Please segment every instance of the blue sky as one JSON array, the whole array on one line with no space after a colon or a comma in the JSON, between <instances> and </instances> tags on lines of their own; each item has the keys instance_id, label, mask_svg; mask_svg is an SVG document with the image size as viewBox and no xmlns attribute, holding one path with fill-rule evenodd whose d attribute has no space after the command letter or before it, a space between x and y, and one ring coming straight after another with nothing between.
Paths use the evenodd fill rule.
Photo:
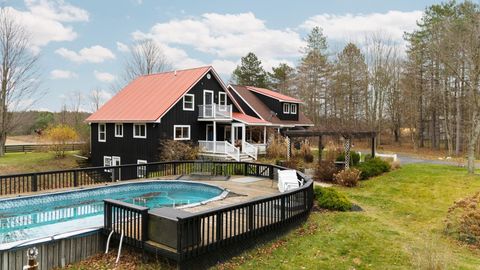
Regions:
<instances>
[{"instance_id":1,"label":"blue sky","mask_svg":"<svg viewBox=\"0 0 480 270\"><path fill-rule=\"evenodd\" d=\"M360 1L351 0L331 1L233 1L170 1L126 0L108 1L104 0L70 1L25 0L21 1L4 1L3 5L9 7L32 34L32 52L40 54L40 67L43 72L42 86L47 92L32 108L58 111L64 102L68 107L73 92L81 92L84 96L83 110L91 110L88 97L93 89L101 89L104 99L108 99L114 91L112 87L121 75L124 59L128 55L127 46L138 40L149 38L158 43L174 69L189 68L202 65L212 65L227 82L231 72L243 55L250 51L256 52L267 70L283 61L295 66L300 56L300 48L304 45L303 39L312 27L317 25L323 28L329 42L331 53L338 52L346 41L361 43L367 33L380 32L402 45L402 33L414 29L415 23L426 6L441 1L382 1L378 0Z\"/></svg>"}]
</instances>

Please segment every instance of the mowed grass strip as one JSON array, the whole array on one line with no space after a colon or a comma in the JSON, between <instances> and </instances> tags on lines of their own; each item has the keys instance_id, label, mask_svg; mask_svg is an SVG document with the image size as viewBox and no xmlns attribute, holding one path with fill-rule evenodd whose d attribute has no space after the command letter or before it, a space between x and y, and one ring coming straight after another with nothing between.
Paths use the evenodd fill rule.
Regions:
<instances>
[{"instance_id":1,"label":"mowed grass strip","mask_svg":"<svg viewBox=\"0 0 480 270\"><path fill-rule=\"evenodd\" d=\"M0 158L0 175L25 173L55 170L69 169L79 167L73 155L79 152L77 151L72 151L70 152L66 152L66 156L63 158L56 158L54 152L39 152L17 153L8 153L4 156Z\"/></svg>"}]
</instances>

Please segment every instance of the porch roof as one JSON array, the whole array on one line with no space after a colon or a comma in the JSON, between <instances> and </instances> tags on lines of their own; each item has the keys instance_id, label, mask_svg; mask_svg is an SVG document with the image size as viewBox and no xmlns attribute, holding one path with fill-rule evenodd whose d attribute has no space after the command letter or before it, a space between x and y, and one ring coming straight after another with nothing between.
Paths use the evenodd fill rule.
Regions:
<instances>
[{"instance_id":1,"label":"porch roof","mask_svg":"<svg viewBox=\"0 0 480 270\"><path fill-rule=\"evenodd\" d=\"M258 125L262 126L271 125L271 123L267 121L241 113L237 112L233 112L232 115L232 117L233 119L246 124L249 125Z\"/></svg>"}]
</instances>

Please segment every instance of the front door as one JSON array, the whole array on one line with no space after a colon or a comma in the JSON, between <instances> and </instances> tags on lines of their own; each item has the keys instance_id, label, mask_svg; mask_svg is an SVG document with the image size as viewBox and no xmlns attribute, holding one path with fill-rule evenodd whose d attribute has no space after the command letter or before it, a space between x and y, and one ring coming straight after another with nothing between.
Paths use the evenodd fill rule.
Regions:
<instances>
[{"instance_id":1,"label":"front door","mask_svg":"<svg viewBox=\"0 0 480 270\"><path fill-rule=\"evenodd\" d=\"M242 150L244 139L245 134L244 130L245 126L242 124L232 124L232 140L233 140L232 144L233 144L237 147L241 148Z\"/></svg>"},{"instance_id":2,"label":"front door","mask_svg":"<svg viewBox=\"0 0 480 270\"><path fill-rule=\"evenodd\" d=\"M214 115L214 110L213 106L214 102L214 92L210 90L204 90L203 97L204 105L203 103L204 112L203 110L204 116L205 117L213 117Z\"/></svg>"},{"instance_id":3,"label":"front door","mask_svg":"<svg viewBox=\"0 0 480 270\"><path fill-rule=\"evenodd\" d=\"M213 125L211 124L207 124L206 127L206 140L209 141L213 141Z\"/></svg>"}]
</instances>

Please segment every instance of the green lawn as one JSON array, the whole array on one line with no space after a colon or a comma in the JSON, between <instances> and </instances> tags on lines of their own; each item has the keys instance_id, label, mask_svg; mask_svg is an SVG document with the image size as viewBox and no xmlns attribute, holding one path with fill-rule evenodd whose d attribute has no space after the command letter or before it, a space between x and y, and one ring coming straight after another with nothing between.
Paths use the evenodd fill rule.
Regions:
<instances>
[{"instance_id":1,"label":"green lawn","mask_svg":"<svg viewBox=\"0 0 480 270\"><path fill-rule=\"evenodd\" d=\"M73 152L67 152L66 158L56 158L54 152L40 152L18 153L8 153L4 156L0 158L0 175L19 173L37 172L39 171L56 170L74 168L78 166L73 155L79 151L75 151Z\"/></svg>"},{"instance_id":2,"label":"green lawn","mask_svg":"<svg viewBox=\"0 0 480 270\"><path fill-rule=\"evenodd\" d=\"M313 213L301 230L294 231L274 242L270 243L241 255L219 268L231 268L250 269L254 267L265 269L336 269L433 269L436 264L442 269L478 269L480 264L480 252L465 247L443 234L444 220L448 208L456 200L472 194L480 189L480 176L466 176L465 169L438 165L408 165L398 170L374 179L362 182L358 188L337 188L346 194L353 201L362 207L365 211L344 213L339 212L321 213Z\"/></svg>"}]
</instances>

